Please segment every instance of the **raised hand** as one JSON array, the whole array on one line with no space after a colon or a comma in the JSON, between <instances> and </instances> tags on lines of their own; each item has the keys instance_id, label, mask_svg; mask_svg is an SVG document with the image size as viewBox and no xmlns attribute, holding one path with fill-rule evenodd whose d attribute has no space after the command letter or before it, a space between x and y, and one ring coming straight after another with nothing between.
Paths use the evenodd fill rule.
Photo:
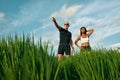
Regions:
<instances>
[{"instance_id":1,"label":"raised hand","mask_svg":"<svg viewBox=\"0 0 120 80\"><path fill-rule=\"evenodd\" d=\"M54 22L56 21L56 20L53 16L51 20Z\"/></svg>"}]
</instances>

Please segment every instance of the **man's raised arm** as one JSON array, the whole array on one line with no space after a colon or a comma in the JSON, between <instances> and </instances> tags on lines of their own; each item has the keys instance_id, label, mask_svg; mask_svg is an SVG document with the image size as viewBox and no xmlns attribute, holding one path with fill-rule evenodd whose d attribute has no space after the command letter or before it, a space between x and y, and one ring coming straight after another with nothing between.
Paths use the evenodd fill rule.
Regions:
<instances>
[{"instance_id":1,"label":"man's raised arm","mask_svg":"<svg viewBox=\"0 0 120 80\"><path fill-rule=\"evenodd\" d=\"M56 21L57 20L53 17L52 16L52 21L53 21L57 29L60 30L61 28Z\"/></svg>"}]
</instances>

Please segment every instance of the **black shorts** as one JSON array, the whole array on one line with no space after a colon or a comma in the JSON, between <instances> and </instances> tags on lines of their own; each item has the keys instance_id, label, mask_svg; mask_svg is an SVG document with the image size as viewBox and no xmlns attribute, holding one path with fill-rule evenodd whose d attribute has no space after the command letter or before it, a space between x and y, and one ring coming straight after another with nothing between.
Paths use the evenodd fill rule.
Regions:
<instances>
[{"instance_id":1,"label":"black shorts","mask_svg":"<svg viewBox=\"0 0 120 80\"><path fill-rule=\"evenodd\" d=\"M70 55L71 51L70 45L68 44L59 44L58 50L58 54L60 54L64 55L64 53L65 51L66 55Z\"/></svg>"}]
</instances>

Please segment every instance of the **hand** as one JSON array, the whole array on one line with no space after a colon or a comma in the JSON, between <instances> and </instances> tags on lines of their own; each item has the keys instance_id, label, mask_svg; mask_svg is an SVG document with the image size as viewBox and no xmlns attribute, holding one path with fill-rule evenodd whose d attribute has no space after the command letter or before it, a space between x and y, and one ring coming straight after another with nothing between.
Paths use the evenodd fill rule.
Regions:
<instances>
[{"instance_id":1,"label":"hand","mask_svg":"<svg viewBox=\"0 0 120 80\"><path fill-rule=\"evenodd\" d=\"M72 47L72 54L74 54L75 50L74 52L74 47Z\"/></svg>"},{"instance_id":2,"label":"hand","mask_svg":"<svg viewBox=\"0 0 120 80\"><path fill-rule=\"evenodd\" d=\"M56 20L53 16L51 20L54 22L56 21Z\"/></svg>"},{"instance_id":3,"label":"hand","mask_svg":"<svg viewBox=\"0 0 120 80\"><path fill-rule=\"evenodd\" d=\"M82 47L81 46L78 47L81 51Z\"/></svg>"}]
</instances>

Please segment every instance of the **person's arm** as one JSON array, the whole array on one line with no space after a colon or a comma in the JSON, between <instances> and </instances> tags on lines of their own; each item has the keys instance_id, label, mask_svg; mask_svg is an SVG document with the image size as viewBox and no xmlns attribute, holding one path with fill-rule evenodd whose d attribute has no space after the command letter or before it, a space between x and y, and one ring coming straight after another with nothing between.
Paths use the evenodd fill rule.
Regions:
<instances>
[{"instance_id":1,"label":"person's arm","mask_svg":"<svg viewBox=\"0 0 120 80\"><path fill-rule=\"evenodd\" d=\"M52 16L52 20L58 30L62 29L61 28L56 21L57 20L53 17Z\"/></svg>"},{"instance_id":2,"label":"person's arm","mask_svg":"<svg viewBox=\"0 0 120 80\"><path fill-rule=\"evenodd\" d=\"M70 43L72 49L72 53L74 53L74 47L72 39L72 38L71 36Z\"/></svg>"},{"instance_id":3,"label":"person's arm","mask_svg":"<svg viewBox=\"0 0 120 80\"><path fill-rule=\"evenodd\" d=\"M81 48L82 47L78 45L78 41L81 40L80 36L78 36L75 41L75 44L80 50Z\"/></svg>"},{"instance_id":4,"label":"person's arm","mask_svg":"<svg viewBox=\"0 0 120 80\"><path fill-rule=\"evenodd\" d=\"M88 35L89 37L94 31L94 29L92 28L88 30L87 29Z\"/></svg>"}]
</instances>

